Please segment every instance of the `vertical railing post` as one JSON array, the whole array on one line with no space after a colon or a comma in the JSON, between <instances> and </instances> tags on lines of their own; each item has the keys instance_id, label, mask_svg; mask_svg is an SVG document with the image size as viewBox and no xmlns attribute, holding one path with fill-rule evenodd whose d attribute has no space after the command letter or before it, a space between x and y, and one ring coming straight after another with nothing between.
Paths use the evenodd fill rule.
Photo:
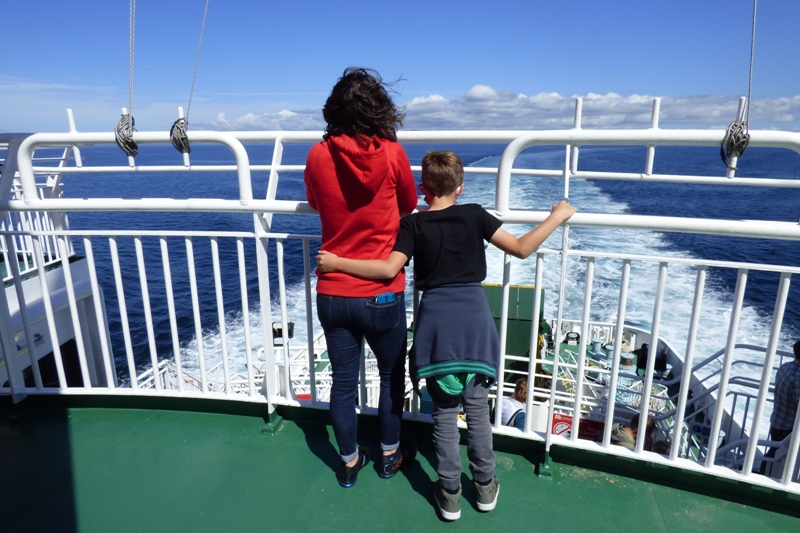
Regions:
<instances>
[{"instance_id":1,"label":"vertical railing post","mask_svg":"<svg viewBox=\"0 0 800 533\"><path fill-rule=\"evenodd\" d=\"M17 259L18 255L15 238L11 234L10 238L5 239L11 260L6 263L10 268L16 294L17 304L28 347L28 355L36 388L40 391L44 388L38 362L37 348L35 344L27 307L25 304L26 300L22 278ZM4 349L4 354L17 354L15 332L12 332L2 338L6 338L14 350L9 352ZM7 362L10 378L12 369L17 367L15 357L11 362L7 356ZM3 320L7 326L11 328L10 315ZM5 290L3 290L3 300L8 308ZM17 383L17 388L22 388L25 383ZM12 387L15 383L11 381Z\"/></svg>"},{"instance_id":2,"label":"vertical railing post","mask_svg":"<svg viewBox=\"0 0 800 533\"><path fill-rule=\"evenodd\" d=\"M702 305L707 269L705 265L699 265L697 270L692 312L684 357L678 401L673 428L674 428L670 453L670 460L676 460L682 448L683 434L684 429L683 425L689 393L691 389L691 381L693 373L693 362L699 322Z\"/></svg>"},{"instance_id":3,"label":"vertical railing post","mask_svg":"<svg viewBox=\"0 0 800 533\"><path fill-rule=\"evenodd\" d=\"M582 114L582 107L583 99L579 96L576 101L573 129L577 131L581 130ZM578 145L572 145L572 154L570 163L569 172L573 174L577 172L578 165L579 149Z\"/></svg>"},{"instance_id":4,"label":"vertical railing post","mask_svg":"<svg viewBox=\"0 0 800 533\"><path fill-rule=\"evenodd\" d=\"M618 305L613 354L611 364L605 422L603 437L603 446L610 446L610 437L614 419L621 349L624 336L624 328L627 306L627 293L629 285L631 265L631 261L627 259L623 261L623 267L620 285L620 292Z\"/></svg>"},{"instance_id":5,"label":"vertical railing post","mask_svg":"<svg viewBox=\"0 0 800 533\"><path fill-rule=\"evenodd\" d=\"M68 385L66 379L61 348L55 320L54 311L47 279L41 244L39 236L34 236L32 240L34 253L37 265L37 272L41 290L42 301L45 307L45 311L58 378L60 391L65 391ZM32 343L32 339L29 339L29 343Z\"/></svg>"},{"instance_id":6,"label":"vertical railing post","mask_svg":"<svg viewBox=\"0 0 800 533\"><path fill-rule=\"evenodd\" d=\"M278 385L275 379L275 352L273 344L273 336L271 324L271 305L269 279L268 243L269 221L262 215L254 213L255 239L259 286L259 296L260 312L262 320L262 331L264 342L265 374L262 384L262 393L268 401L268 410L270 417L275 409L272 400L276 395Z\"/></svg>"},{"instance_id":7,"label":"vertical railing post","mask_svg":"<svg viewBox=\"0 0 800 533\"><path fill-rule=\"evenodd\" d=\"M556 359L558 358L561 335L561 327L563 316L563 305L565 294L565 290L569 243L569 225L564 223L563 227L561 253L561 265L559 287L558 308L556 322L556 333L557 337L556 348ZM563 170L564 190L564 199L569 199L569 170L570 148L568 144L566 147L565 162Z\"/></svg>"},{"instance_id":8,"label":"vertical railing post","mask_svg":"<svg viewBox=\"0 0 800 533\"><path fill-rule=\"evenodd\" d=\"M217 313L220 341L220 354L223 366L225 394L233 394L230 367L228 356L227 335L225 319L225 312L220 269L218 242L216 237L210 238L212 258L212 265L217 309Z\"/></svg>"},{"instance_id":9,"label":"vertical railing post","mask_svg":"<svg viewBox=\"0 0 800 533\"><path fill-rule=\"evenodd\" d=\"M725 352L720 375L717 397L707 451L705 466L710 467L714 465L720 430L723 418L732 361L735 348L737 334L748 274L747 269L739 269L727 339Z\"/></svg>"},{"instance_id":10,"label":"vertical railing post","mask_svg":"<svg viewBox=\"0 0 800 533\"><path fill-rule=\"evenodd\" d=\"M589 333L589 323L591 315L592 290L595 261L595 257L587 257L585 281L584 300L581 323L581 335L578 348L578 363L575 378L572 424L570 439L573 443L577 441L580 428L581 408L583 401L583 392L584 374L586 358L586 350Z\"/></svg>"},{"instance_id":11,"label":"vertical railing post","mask_svg":"<svg viewBox=\"0 0 800 533\"><path fill-rule=\"evenodd\" d=\"M188 235L185 240L191 294L193 314L195 327L195 336L197 344L198 359L201 383L201 391L204 393L208 392L208 384L206 368L204 340L201 319L197 280L192 238ZM155 373L158 367L153 366Z\"/></svg>"},{"instance_id":12,"label":"vertical railing post","mask_svg":"<svg viewBox=\"0 0 800 533\"><path fill-rule=\"evenodd\" d=\"M541 296L543 272L544 268L543 253L536 253L536 264L534 288L533 317L532 315L530 354L528 368L528 391L525 410L526 414L524 432L528 434L531 430L532 417L531 415L533 408L532 402L534 396L533 391L536 378L536 369L541 356L538 350L538 339L540 332L540 316L542 308L542 300ZM502 412L502 406L498 398L497 409Z\"/></svg>"},{"instance_id":13,"label":"vertical railing post","mask_svg":"<svg viewBox=\"0 0 800 533\"><path fill-rule=\"evenodd\" d=\"M502 407L503 387L505 380L506 347L508 326L508 311L510 286L511 260L510 254L503 253L503 266L501 306L500 327L499 335L500 351L500 364L499 368L500 374L497 379L495 405L495 427L500 427L502 415Z\"/></svg>"},{"instance_id":14,"label":"vertical railing post","mask_svg":"<svg viewBox=\"0 0 800 533\"><path fill-rule=\"evenodd\" d=\"M118 249L116 237L112 235L109 239L109 246L110 250L115 283L122 331L130 380L132 389L138 389L139 387L133 354L124 288Z\"/></svg>"},{"instance_id":15,"label":"vertical railing post","mask_svg":"<svg viewBox=\"0 0 800 533\"><path fill-rule=\"evenodd\" d=\"M268 183L265 198L268 200L272 200L276 199L278 185L280 174L278 170L279 167L282 163L282 158L284 146L283 138L279 136L275 140L272 160ZM268 227L271 227L273 214L268 212L262 215Z\"/></svg>"},{"instance_id":16,"label":"vertical railing post","mask_svg":"<svg viewBox=\"0 0 800 533\"><path fill-rule=\"evenodd\" d=\"M25 388L25 384L22 378L22 370L17 363L18 353L14 331L11 326L11 319L9 303L7 297L8 293L5 288L0 288L0 346L7 371L8 381L14 403L21 401L26 396L18 391ZM23 323L26 327L26 336L28 340L29 354L32 358L32 367L35 373L37 389L41 389L42 385L38 365L35 361L34 343L26 315L22 315ZM17 292L21 290L17 266L14 278ZM12 239L4 238L9 247L13 249ZM18 300L24 304L24 296ZM16 261L16 252L12 256ZM24 305L19 308L22 311Z\"/></svg>"},{"instance_id":17,"label":"vertical railing post","mask_svg":"<svg viewBox=\"0 0 800 533\"><path fill-rule=\"evenodd\" d=\"M84 388L91 388L92 384L88 366L85 339L83 329L85 322L79 314L77 306L77 301L75 293L72 272L69 261L69 256L66 242L58 237L58 248L60 252L64 282L68 297L68 302L73 328L73 334L77 350L80 370Z\"/></svg>"},{"instance_id":18,"label":"vertical railing post","mask_svg":"<svg viewBox=\"0 0 800 533\"><path fill-rule=\"evenodd\" d=\"M643 450L646 438L646 429L650 408L650 401L655 363L658 351L658 344L660 332L660 326L667 274L668 262L660 262L659 269L656 296L653 313L651 332L651 351L648 357L645 372L640 408L640 417L635 452L639 453Z\"/></svg>"},{"instance_id":19,"label":"vertical railing post","mask_svg":"<svg viewBox=\"0 0 800 533\"><path fill-rule=\"evenodd\" d=\"M764 412L771 381L774 362L778 344L780 340L780 334L792 275L788 273L782 273L780 279L767 348L764 361L755 411L749 431L751 436L746 450L743 470L744 476L752 475L752 468L757 448L760 422Z\"/></svg>"},{"instance_id":20,"label":"vertical railing post","mask_svg":"<svg viewBox=\"0 0 800 533\"><path fill-rule=\"evenodd\" d=\"M251 337L249 299L247 281L244 247L244 243L242 237L237 237L236 241L239 276L239 282L241 297L242 317L245 339L245 348L246 368L248 387L248 395L255 396L254 367L253 355L252 353L253 349Z\"/></svg>"},{"instance_id":21,"label":"vertical railing post","mask_svg":"<svg viewBox=\"0 0 800 533\"><path fill-rule=\"evenodd\" d=\"M99 340L105 378L106 387L111 388L116 388L117 384L117 379L115 366L111 349L110 335L108 329L108 324L102 290L98 282L96 266L91 238L87 236L84 239L84 246L91 286L92 296L96 322L96 333Z\"/></svg>"},{"instance_id":22,"label":"vertical railing post","mask_svg":"<svg viewBox=\"0 0 800 533\"><path fill-rule=\"evenodd\" d=\"M164 283L166 292L173 352L173 357L175 362L177 383L178 391L183 392L183 364L180 349L180 343L177 326L177 321L175 303L172 280L170 263L170 259L167 240L165 236L159 236L164 277Z\"/></svg>"},{"instance_id":23,"label":"vertical railing post","mask_svg":"<svg viewBox=\"0 0 800 533\"><path fill-rule=\"evenodd\" d=\"M308 365L309 373L310 399L313 406L317 403L316 371L313 326L313 300L311 288L310 248L309 239L303 238L302 242L303 248L304 288L306 304L307 344Z\"/></svg>"},{"instance_id":24,"label":"vertical railing post","mask_svg":"<svg viewBox=\"0 0 800 533\"><path fill-rule=\"evenodd\" d=\"M282 393L285 399L293 399L293 392L291 386L291 366L289 350L288 333L288 319L286 301L286 293L284 263L284 244L283 239L276 239L276 257L278 272L280 313L282 337L282 349L284 365L284 369L282 377Z\"/></svg>"},{"instance_id":25,"label":"vertical railing post","mask_svg":"<svg viewBox=\"0 0 800 533\"><path fill-rule=\"evenodd\" d=\"M144 314L150 354L151 365L153 369L155 385L156 390L162 390L163 386L160 379L158 379L158 359L153 320L151 310L145 260L144 255L142 241L140 236L135 236L134 241L137 261ZM198 347L201 343L202 337L198 337Z\"/></svg>"},{"instance_id":26,"label":"vertical railing post","mask_svg":"<svg viewBox=\"0 0 800 533\"><path fill-rule=\"evenodd\" d=\"M729 162L726 175L727 178L734 178L737 167L738 160L738 156L734 155L730 158ZM738 106L737 115L737 122L743 122L746 106L747 98L743 97L740 97Z\"/></svg>"}]
</instances>

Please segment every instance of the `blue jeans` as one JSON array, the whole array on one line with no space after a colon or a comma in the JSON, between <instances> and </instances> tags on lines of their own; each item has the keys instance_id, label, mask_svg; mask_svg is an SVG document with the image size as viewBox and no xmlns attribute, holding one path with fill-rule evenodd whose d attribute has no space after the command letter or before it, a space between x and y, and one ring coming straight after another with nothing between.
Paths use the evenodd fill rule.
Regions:
<instances>
[{"instance_id":1,"label":"blue jeans","mask_svg":"<svg viewBox=\"0 0 800 533\"><path fill-rule=\"evenodd\" d=\"M370 298L352 298L317 294L317 310L319 319L324 331L332 370L332 386L330 398L330 411L334 433L342 460L348 462L357 456L356 434L357 430L356 404L363 340L366 340L376 357L380 375L380 394L378 410L381 444L382 450L393 450L398 447L404 398L406 346L407 332L404 293L396 293L395 301L387 304L377 304Z\"/></svg>"}]
</instances>

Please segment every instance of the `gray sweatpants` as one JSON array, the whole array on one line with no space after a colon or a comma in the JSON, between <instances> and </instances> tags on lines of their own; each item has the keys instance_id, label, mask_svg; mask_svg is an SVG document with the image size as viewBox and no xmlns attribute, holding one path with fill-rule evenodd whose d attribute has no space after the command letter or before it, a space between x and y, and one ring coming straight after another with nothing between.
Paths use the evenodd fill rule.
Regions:
<instances>
[{"instance_id":1,"label":"gray sweatpants","mask_svg":"<svg viewBox=\"0 0 800 533\"><path fill-rule=\"evenodd\" d=\"M467 427L467 448L473 480L481 483L490 481L494 477L495 457L493 452L491 423L489 419L488 390L483 377L478 375L459 396L452 396L444 393L432 377L426 380L433 404L433 410L435 446L438 464L436 469L443 487L455 491L460 487L462 468L459 446L459 431L457 425L457 418L460 403L466 415Z\"/></svg>"}]
</instances>

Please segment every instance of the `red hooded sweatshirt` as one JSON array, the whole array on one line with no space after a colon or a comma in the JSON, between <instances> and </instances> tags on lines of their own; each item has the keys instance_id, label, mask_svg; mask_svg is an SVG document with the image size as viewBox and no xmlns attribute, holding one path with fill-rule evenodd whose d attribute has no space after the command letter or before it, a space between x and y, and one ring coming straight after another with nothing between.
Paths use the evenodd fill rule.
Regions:
<instances>
[{"instance_id":1,"label":"red hooded sweatshirt","mask_svg":"<svg viewBox=\"0 0 800 533\"><path fill-rule=\"evenodd\" d=\"M355 139L346 135L337 135L313 146L308 154L304 178L308 203L320 213L322 229L322 249L343 257L355 259L384 259L388 257L394 245L399 227L400 216L413 212L418 202L414 178L407 155L399 143L376 137ZM328 296L370 297L385 292L402 292L405 288L405 273L403 269L393 280L369 280L342 273L322 273L317 269L317 292Z\"/></svg>"}]
</instances>

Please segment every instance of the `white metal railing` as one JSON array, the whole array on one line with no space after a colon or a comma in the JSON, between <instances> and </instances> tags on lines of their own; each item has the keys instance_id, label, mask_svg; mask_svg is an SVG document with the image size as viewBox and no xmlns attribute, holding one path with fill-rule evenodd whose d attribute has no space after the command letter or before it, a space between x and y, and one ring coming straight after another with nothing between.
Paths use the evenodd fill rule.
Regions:
<instances>
[{"instance_id":1,"label":"white metal railing","mask_svg":"<svg viewBox=\"0 0 800 533\"><path fill-rule=\"evenodd\" d=\"M28 224L0 228L3 242L29 241L37 261L47 248L69 252L61 256L58 280L38 262L33 287L23 286L22 271L13 272L14 289L0 296L0 329L5 377L0 384L0 394L124 394L205 397L242 401L327 407L318 394L329 385L329 373L316 369L325 348L315 343L319 332L313 311L310 242L319 237L272 232L272 214L315 214L305 202L276 199L281 173L302 171L302 166L283 163L283 145L318 141L319 132L188 132L192 143L216 143L229 148L235 162L229 165L87 166L81 164L58 169L61 177L84 173L235 172L238 199L104 198L73 199L40 195L35 176L49 170L35 161L34 152L52 146L114 145L113 133L33 134L17 144L20 196L3 192L0 207L5 217L90 211L239 213L252 217L253 231L71 230L65 226ZM800 271L797 267L652 256L634 256L603 250L570 250L566 236L561 250L539 250L532 285L541 287L547 256L560 256L559 276L581 277L583 307L580 319L566 320L561 315L565 295L563 283L557 301L556 336L565 322L578 323L583 341L598 335L613 341L614 353L607 368L590 367L585 341L579 344L573 361L546 360L538 353L539 322L532 320L530 358L503 355L503 361L528 363L519 373L540 386L548 378L542 367L551 365L549 387L534 387L526 409L532 414L535 397L543 397L545 431L537 431L530 415L522 432L496 425L496 432L573 447L598 448L613 454L631 453L610 445L611 425L632 409L618 404L619 359L626 329L626 313L631 265L647 265L652 273L653 305L649 340L657 348L670 268L693 268L697 276L692 314L682 355L681 376L675 378L670 419L660 418L662 436L677 443L666 458L647 451L642 437L632 453L650 460L800 493L796 480L792 478L800 438L790 439L783 477L777 481L750 472L764 450L758 438L766 410L790 279ZM718 145L723 132L678 130L587 131L577 128L559 132L401 132L402 143L508 142L498 168L467 169L472 173L497 173L496 210L505 223L537 224L547 216L547 211L510 210L508 204L514 176L561 177L568 196L570 180L588 178L741 185L800 186L800 180L748 178L653 175L652 164L656 145ZM726 409L725 397L744 394L730 389L738 380L730 371L736 367L736 334L748 271L780 273L781 281L766 350L760 362L765 377L750 394L745 416ZM692 373L707 269L735 269L739 276L716 383L710 386ZM583 213L577 213L568 226L741 235L794 241L800 239L798 224ZM585 144L638 144L649 148L643 174L578 171L578 149ZM291 242L302 248L305 346L298 349L286 337L275 347L272 322L288 332L289 317L284 250ZM594 278L597 267L611 265L618 274L619 302L614 323L591 324ZM565 146L564 171L513 168L515 157L527 146L558 143ZM716 464L722 434L730 434L735 422L751 438L738 442L734 469ZM751 146L781 146L800 151L800 134L751 131ZM690 440L686 409L709 412L710 430L705 442ZM655 356L649 358L641 380L640 405L653 405ZM270 165L251 165L244 142L275 145ZM501 345L506 346L508 290L514 261L504 261ZM362 376L361 410L372 412L375 377L365 364ZM67 374L60 347L68 340L75 340L79 379ZM38 371L38 361L52 350L57 374L55 386L45 383ZM600 443L580 438L581 424L590 419L604 424ZM270 172L265 198L253 197L251 172ZM555 414L573 417L570 436L553 435L552 422ZM137 143L169 144L167 132L135 132ZM531 316L538 317L544 304L536 290ZM408 417L425 418L414 397ZM241 321L241 329L233 333L228 318L234 312ZM72 242L85 260L69 263ZM181 308L175 290L189 294L189 304ZM689 396L708 390L704 407ZM508 395L512 384L505 382L498 395ZM76 288L84 278L89 286L84 292ZM310 399L296 399L301 386ZM236 257L229 266L220 264L225 257ZM276 248L273 260L267 251L272 242ZM105 317L115 316L113 332ZM590 376L607 375L603 384ZM26 341L41 336L43 344ZM157 315L164 323L152 323ZM702 445L703 453L692 455Z\"/></svg>"},{"instance_id":2,"label":"white metal railing","mask_svg":"<svg viewBox=\"0 0 800 533\"><path fill-rule=\"evenodd\" d=\"M0 237L0 256L2 260L2 282L9 282L14 277L13 270L17 268L21 277L37 271L36 259L31 238L23 235L19 235L15 238ZM0 222L0 232L27 231L50 231L64 228L63 212L36 211L22 212L5 211ZM56 199L61 197L61 183L58 169L66 166L72 156L72 148L64 148L56 157L36 157L36 164L48 165L35 184L35 193L38 199ZM10 199L18 200L22 199L22 188L13 166L5 166L6 161L13 164L15 158L1 157L0 162L4 171L2 183L10 189L6 191ZM42 245L45 267L59 261L61 254L56 238L43 239ZM9 143L0 143L0 155L9 151Z\"/></svg>"}]
</instances>

